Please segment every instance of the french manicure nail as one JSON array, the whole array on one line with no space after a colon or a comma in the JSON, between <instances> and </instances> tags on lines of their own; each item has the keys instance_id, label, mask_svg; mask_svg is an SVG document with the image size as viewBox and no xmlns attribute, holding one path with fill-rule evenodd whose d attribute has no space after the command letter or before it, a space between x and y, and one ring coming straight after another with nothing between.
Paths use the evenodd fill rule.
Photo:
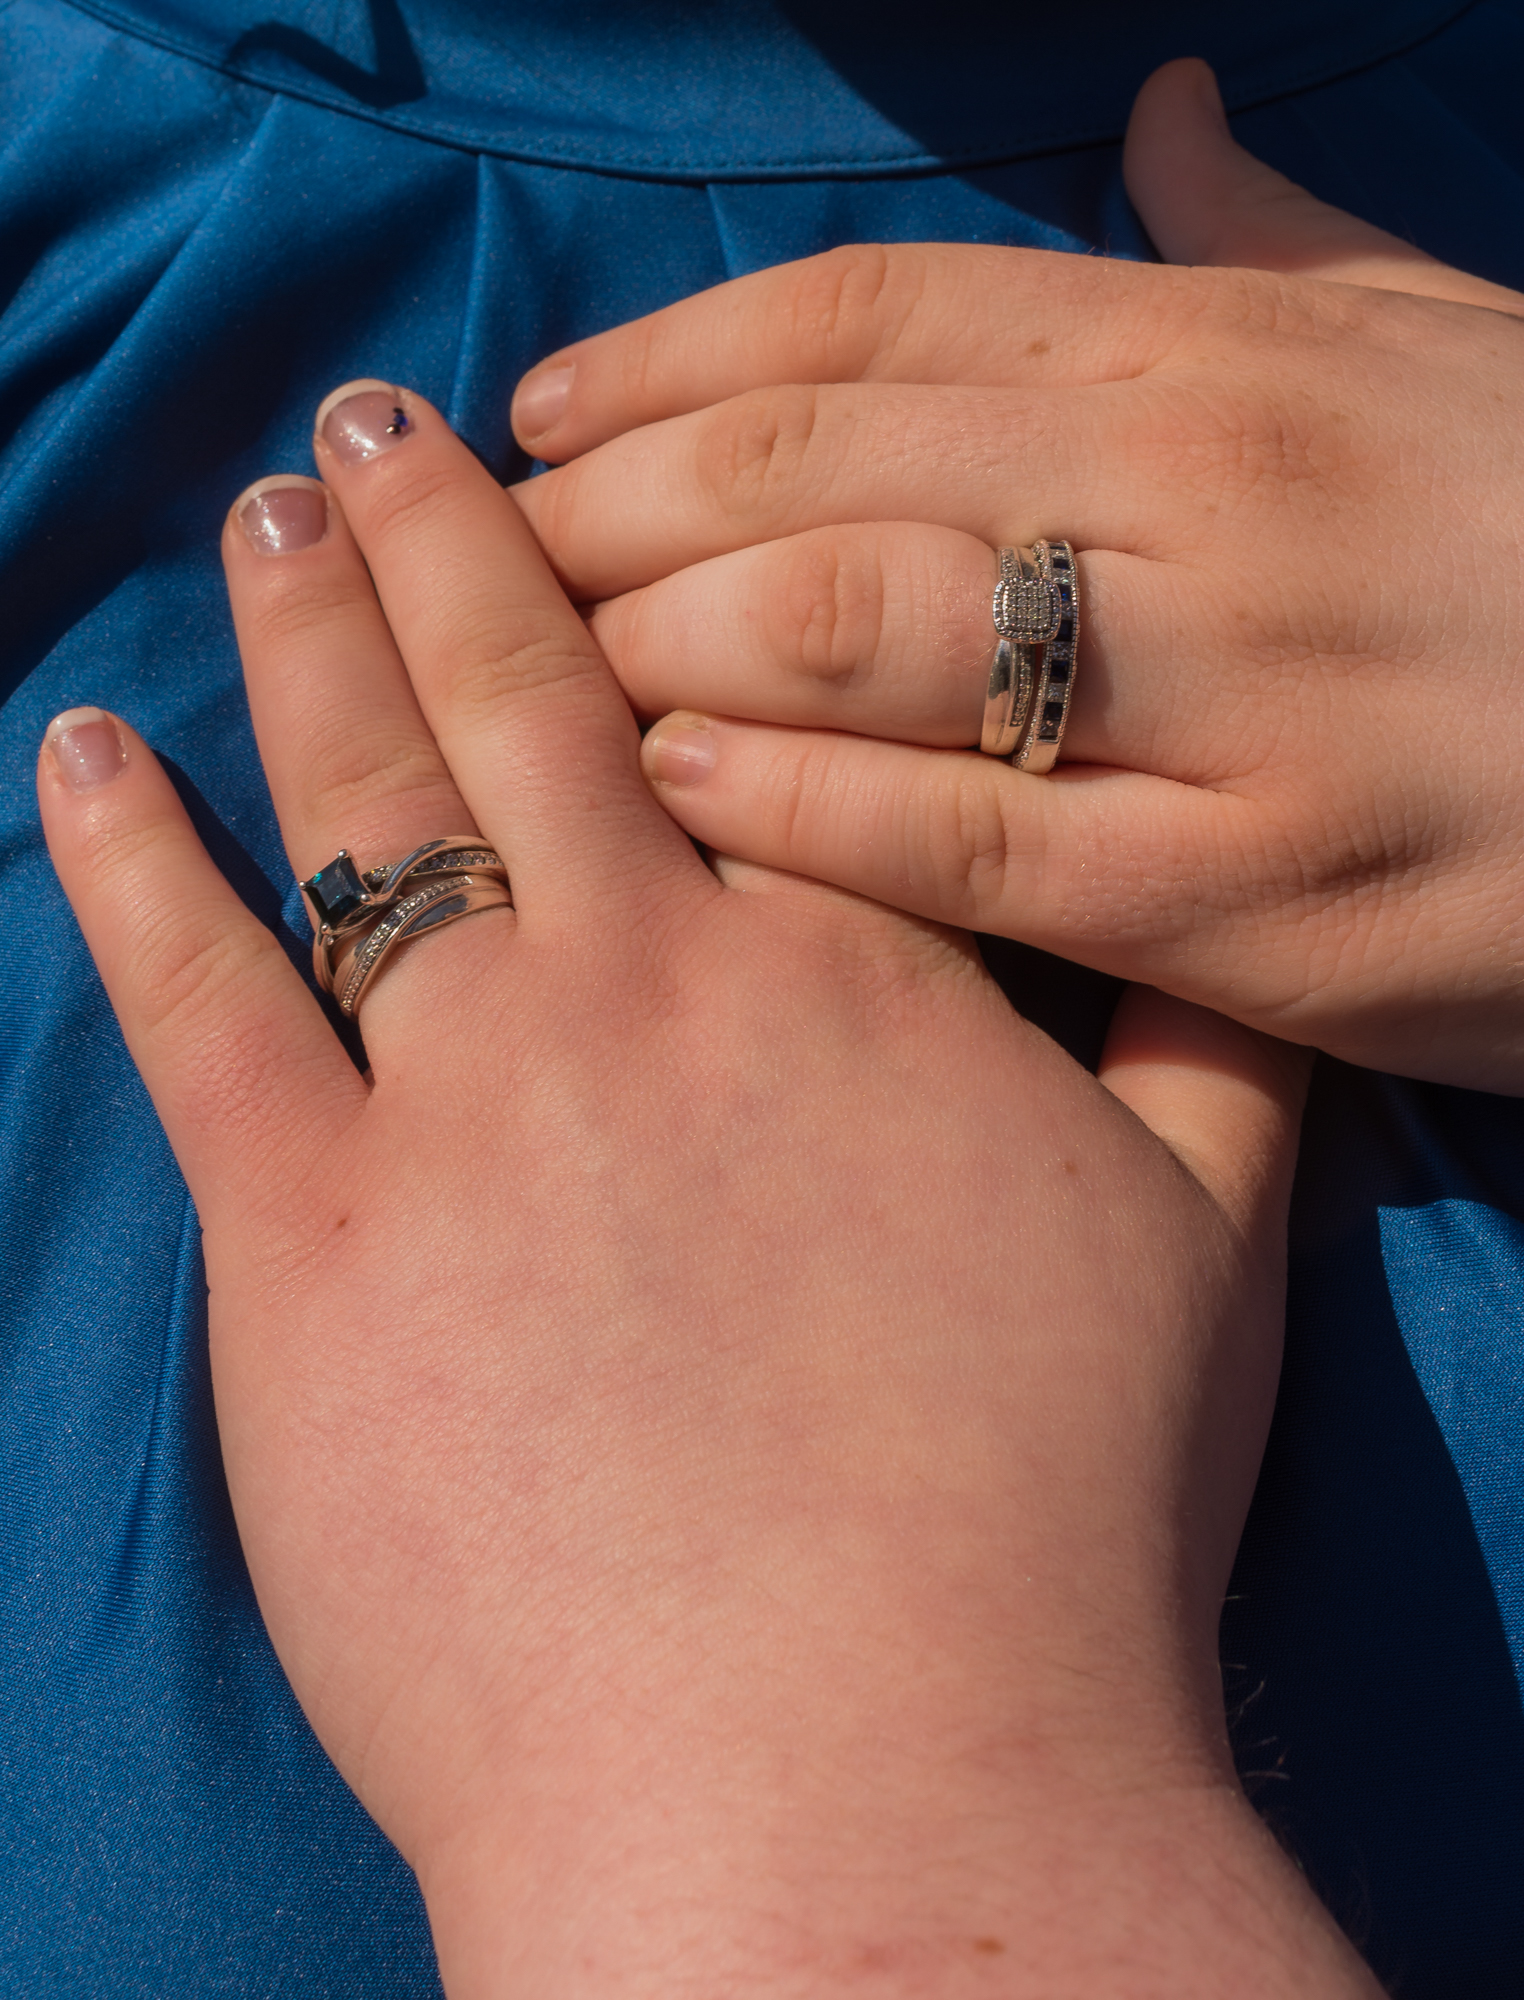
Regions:
<instances>
[{"instance_id":1,"label":"french manicure nail","mask_svg":"<svg viewBox=\"0 0 1524 2000\"><path fill-rule=\"evenodd\" d=\"M363 380L345 384L324 400L317 413L314 429L338 460L348 464L364 462L396 447L414 430L413 422L394 387L379 381Z\"/></svg>"},{"instance_id":2,"label":"french manicure nail","mask_svg":"<svg viewBox=\"0 0 1524 2000\"><path fill-rule=\"evenodd\" d=\"M568 363L533 372L522 382L514 398L512 416L514 428L521 441L528 442L540 438L551 430L560 419L568 401L576 365Z\"/></svg>"},{"instance_id":3,"label":"french manicure nail","mask_svg":"<svg viewBox=\"0 0 1524 2000\"><path fill-rule=\"evenodd\" d=\"M647 736L644 747L647 770L653 781L676 787L690 787L703 782L715 767L719 748L714 731L705 718L694 715L664 720Z\"/></svg>"},{"instance_id":4,"label":"french manicure nail","mask_svg":"<svg viewBox=\"0 0 1524 2000\"><path fill-rule=\"evenodd\" d=\"M328 506L326 492L316 481L279 476L256 483L236 505L236 518L252 548L264 555L281 555L310 547L323 540L328 528Z\"/></svg>"},{"instance_id":5,"label":"french manicure nail","mask_svg":"<svg viewBox=\"0 0 1524 2000\"><path fill-rule=\"evenodd\" d=\"M57 770L67 788L76 794L92 791L109 783L119 774L126 761L125 747L113 716L96 707L78 707L59 714L49 725L45 740Z\"/></svg>"}]
</instances>

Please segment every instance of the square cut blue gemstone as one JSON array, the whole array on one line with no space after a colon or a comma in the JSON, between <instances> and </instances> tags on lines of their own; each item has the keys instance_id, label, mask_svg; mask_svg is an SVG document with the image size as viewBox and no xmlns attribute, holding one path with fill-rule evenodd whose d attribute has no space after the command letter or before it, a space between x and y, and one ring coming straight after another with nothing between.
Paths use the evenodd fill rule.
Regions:
<instances>
[{"instance_id":1,"label":"square cut blue gemstone","mask_svg":"<svg viewBox=\"0 0 1524 2000\"><path fill-rule=\"evenodd\" d=\"M357 869L347 854L342 854L302 884L323 924L335 929L367 901L366 889Z\"/></svg>"}]
</instances>

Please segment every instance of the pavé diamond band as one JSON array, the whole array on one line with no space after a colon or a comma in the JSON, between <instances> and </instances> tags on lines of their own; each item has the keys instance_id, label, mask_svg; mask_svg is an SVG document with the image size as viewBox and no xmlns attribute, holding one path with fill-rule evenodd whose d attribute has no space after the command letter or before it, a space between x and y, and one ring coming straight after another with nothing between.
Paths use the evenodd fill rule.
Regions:
<instances>
[{"instance_id":1,"label":"pav\u00e9 diamond band","mask_svg":"<svg viewBox=\"0 0 1524 2000\"><path fill-rule=\"evenodd\" d=\"M346 936L334 960L331 989L342 1012L352 1019L365 992L385 961L406 942L483 909L513 906L506 880L477 873L454 873L411 885L367 932Z\"/></svg>"},{"instance_id":2,"label":"pav\u00e9 diamond band","mask_svg":"<svg viewBox=\"0 0 1524 2000\"><path fill-rule=\"evenodd\" d=\"M980 748L985 754L1008 759L1016 752L1028 716L1039 658L1038 628L1045 627L1046 595L1032 550L1007 547L998 551L1000 574L994 592L992 613L997 641L987 686ZM1035 600L1035 592L1042 592L1041 606Z\"/></svg>"},{"instance_id":3,"label":"pav\u00e9 diamond band","mask_svg":"<svg viewBox=\"0 0 1524 2000\"><path fill-rule=\"evenodd\" d=\"M1078 632L1078 604L1073 549L1068 542L1043 539L1028 547L999 549L1000 572L991 606L997 642L987 687L980 750L1004 759L1033 774L1046 774L1056 760L1068 714Z\"/></svg>"}]
</instances>

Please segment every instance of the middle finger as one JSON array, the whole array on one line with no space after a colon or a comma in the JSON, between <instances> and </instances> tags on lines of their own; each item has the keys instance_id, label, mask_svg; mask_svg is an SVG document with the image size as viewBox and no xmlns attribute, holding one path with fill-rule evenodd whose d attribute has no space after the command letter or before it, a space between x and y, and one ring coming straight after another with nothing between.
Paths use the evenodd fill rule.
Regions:
<instances>
[{"instance_id":1,"label":"middle finger","mask_svg":"<svg viewBox=\"0 0 1524 2000\"><path fill-rule=\"evenodd\" d=\"M291 866L304 879L346 846L363 869L393 861L424 840L473 829L473 823L422 713L343 512L315 479L280 476L259 481L236 500L224 528L223 556L254 727Z\"/></svg>"}]
</instances>

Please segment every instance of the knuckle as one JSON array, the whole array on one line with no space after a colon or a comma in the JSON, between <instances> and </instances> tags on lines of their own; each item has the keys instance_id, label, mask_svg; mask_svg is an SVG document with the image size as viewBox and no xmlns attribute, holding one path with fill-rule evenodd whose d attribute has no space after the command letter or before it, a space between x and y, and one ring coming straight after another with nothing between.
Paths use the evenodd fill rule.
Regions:
<instances>
[{"instance_id":1,"label":"knuckle","mask_svg":"<svg viewBox=\"0 0 1524 2000\"><path fill-rule=\"evenodd\" d=\"M989 773L975 770L952 788L945 817L932 828L929 845L935 877L950 885L961 907L956 913L959 920L991 911L1005 900L1015 858L1013 825L1010 817L1011 782L991 784Z\"/></svg>"},{"instance_id":2,"label":"knuckle","mask_svg":"<svg viewBox=\"0 0 1524 2000\"><path fill-rule=\"evenodd\" d=\"M1145 425L1144 449L1178 491L1189 493L1207 512L1236 511L1247 502L1257 514L1277 511L1287 500L1314 491L1322 496L1341 469L1346 447L1330 435L1313 404L1294 390L1270 394L1235 383L1197 381L1187 390L1155 398Z\"/></svg>"},{"instance_id":3,"label":"knuckle","mask_svg":"<svg viewBox=\"0 0 1524 2000\"><path fill-rule=\"evenodd\" d=\"M701 492L722 518L755 527L759 521L776 526L788 520L793 497L807 466L820 417L820 397L814 387L798 386L747 393L722 406L704 424L697 439L695 473Z\"/></svg>"},{"instance_id":4,"label":"knuckle","mask_svg":"<svg viewBox=\"0 0 1524 2000\"><path fill-rule=\"evenodd\" d=\"M880 646L884 625L885 591L882 566L857 539L828 534L809 537L790 562L782 589L774 600L782 625L782 651L806 676L845 690L870 671Z\"/></svg>"},{"instance_id":5,"label":"knuckle","mask_svg":"<svg viewBox=\"0 0 1524 2000\"><path fill-rule=\"evenodd\" d=\"M129 970L136 1020L147 1033L159 1038L169 1035L182 1044L196 1039L200 1025L213 1017L220 1027L228 1008L222 1004L232 989L241 988L285 957L273 936L241 914L217 918L190 929L181 910L168 905L149 919L136 943Z\"/></svg>"},{"instance_id":6,"label":"knuckle","mask_svg":"<svg viewBox=\"0 0 1524 2000\"><path fill-rule=\"evenodd\" d=\"M435 747L412 732L373 724L361 733L350 727L335 727L331 742L315 741L310 752L315 775L309 799L315 817L332 826L346 826L381 801L390 815L398 813L411 816L414 807L420 823L454 798L454 785Z\"/></svg>"},{"instance_id":7,"label":"knuckle","mask_svg":"<svg viewBox=\"0 0 1524 2000\"><path fill-rule=\"evenodd\" d=\"M786 325L796 347L810 356L827 378L841 371L854 372L870 358L880 339L886 310L897 320L900 291L918 291L906 252L887 245L860 244L839 247L797 264L782 304Z\"/></svg>"},{"instance_id":8,"label":"knuckle","mask_svg":"<svg viewBox=\"0 0 1524 2000\"><path fill-rule=\"evenodd\" d=\"M262 651L277 656L297 654L336 625L348 626L375 603L364 575L316 577L270 564L258 594L245 613L253 637Z\"/></svg>"},{"instance_id":9,"label":"knuckle","mask_svg":"<svg viewBox=\"0 0 1524 2000\"><path fill-rule=\"evenodd\" d=\"M437 531L420 539L416 525L420 520L449 519L459 498L460 472L448 453L433 454L425 450L412 456L407 450L389 453L373 468L364 493L364 523L367 540L404 547L417 543L425 547L437 538Z\"/></svg>"},{"instance_id":10,"label":"knuckle","mask_svg":"<svg viewBox=\"0 0 1524 2000\"><path fill-rule=\"evenodd\" d=\"M603 684L608 674L581 622L556 607L524 608L515 615L512 630L505 633L500 615L490 608L463 617L452 637L449 695L465 709L480 714L495 711L503 702L555 683Z\"/></svg>"}]
</instances>

